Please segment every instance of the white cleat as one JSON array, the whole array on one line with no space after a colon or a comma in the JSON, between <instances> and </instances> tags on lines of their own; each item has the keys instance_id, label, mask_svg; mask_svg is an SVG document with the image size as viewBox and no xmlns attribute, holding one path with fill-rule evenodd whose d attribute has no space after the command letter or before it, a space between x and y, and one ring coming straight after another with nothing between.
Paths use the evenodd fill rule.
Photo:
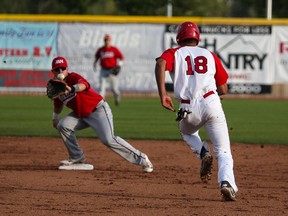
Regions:
<instances>
[{"instance_id":1,"label":"white cleat","mask_svg":"<svg viewBox=\"0 0 288 216\"><path fill-rule=\"evenodd\" d=\"M60 161L61 166L62 165L66 165L66 166L70 165L75 164L83 163L86 159L84 155L83 154L80 158L76 159L72 159L64 160Z\"/></svg>"},{"instance_id":2,"label":"white cleat","mask_svg":"<svg viewBox=\"0 0 288 216\"><path fill-rule=\"evenodd\" d=\"M142 164L143 170L145 173L149 173L153 172L153 165L148 158L147 154L145 157L145 161L143 165Z\"/></svg>"}]
</instances>

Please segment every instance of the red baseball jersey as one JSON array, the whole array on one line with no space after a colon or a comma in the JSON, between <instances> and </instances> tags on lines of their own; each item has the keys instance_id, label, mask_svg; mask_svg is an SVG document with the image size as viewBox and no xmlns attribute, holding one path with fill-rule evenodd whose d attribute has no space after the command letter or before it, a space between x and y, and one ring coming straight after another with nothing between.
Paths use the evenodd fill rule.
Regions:
<instances>
[{"instance_id":1,"label":"red baseball jersey","mask_svg":"<svg viewBox=\"0 0 288 216\"><path fill-rule=\"evenodd\" d=\"M228 75L221 62L219 58L214 53L207 50L203 48L194 46L184 46L182 47L172 48L165 51L160 57L166 60L166 70L172 72L170 73L174 84L174 94L177 99L191 99L209 91L215 91L217 87L227 83Z\"/></svg>"},{"instance_id":2,"label":"red baseball jersey","mask_svg":"<svg viewBox=\"0 0 288 216\"><path fill-rule=\"evenodd\" d=\"M117 59L124 60L124 57L122 53L120 52L118 48L114 47L115 46L106 47L102 46L104 47L99 48L96 53L95 56L97 60L100 59L100 63L101 67L105 68L106 69L110 69L116 67L117 63Z\"/></svg>"},{"instance_id":3,"label":"red baseball jersey","mask_svg":"<svg viewBox=\"0 0 288 216\"><path fill-rule=\"evenodd\" d=\"M71 87L76 84L81 83L85 84L86 88L87 89L81 92L71 93L70 93L63 95L58 98L54 99L54 105L55 107L59 107L63 105L64 104L68 107L73 110L76 115L81 118L86 117L94 110L97 105L103 98L102 96L93 90L87 80L85 79L80 75L74 72L70 73L68 73L68 75L65 80L67 84Z\"/></svg>"}]
</instances>

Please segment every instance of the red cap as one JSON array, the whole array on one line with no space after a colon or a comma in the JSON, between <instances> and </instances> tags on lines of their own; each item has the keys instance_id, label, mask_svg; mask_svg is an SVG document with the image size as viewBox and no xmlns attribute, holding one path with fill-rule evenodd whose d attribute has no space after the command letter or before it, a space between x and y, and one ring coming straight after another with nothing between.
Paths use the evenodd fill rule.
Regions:
<instances>
[{"instance_id":1,"label":"red cap","mask_svg":"<svg viewBox=\"0 0 288 216\"><path fill-rule=\"evenodd\" d=\"M52 70L55 70L56 68L63 67L67 68L68 66L66 59L63 57L59 56L55 58L54 58L52 62Z\"/></svg>"},{"instance_id":2,"label":"red cap","mask_svg":"<svg viewBox=\"0 0 288 216\"><path fill-rule=\"evenodd\" d=\"M107 34L104 36L104 40L111 40L111 36L108 34Z\"/></svg>"}]
</instances>

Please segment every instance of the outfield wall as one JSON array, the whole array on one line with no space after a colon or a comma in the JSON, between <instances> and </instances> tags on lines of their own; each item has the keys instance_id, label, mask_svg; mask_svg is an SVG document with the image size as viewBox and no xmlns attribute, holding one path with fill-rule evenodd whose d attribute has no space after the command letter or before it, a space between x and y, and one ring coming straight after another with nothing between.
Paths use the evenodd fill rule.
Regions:
<instances>
[{"instance_id":1,"label":"outfield wall","mask_svg":"<svg viewBox=\"0 0 288 216\"><path fill-rule=\"evenodd\" d=\"M229 93L234 94L267 94L279 97L288 97L287 87L288 83L288 19L238 19L187 17L158 17L112 16L84 16L62 15L0 15L0 66L0 91L17 91L40 92L45 90L46 82L51 76L50 67L52 59L58 55L65 56L68 60L70 71L77 71L90 81L95 89L100 89L98 80L99 68L94 72L92 66L96 49L103 44L103 35L107 33L111 34L113 43L122 51L125 57L125 63L120 76L120 87L123 92L157 92L154 74L155 58L159 56L165 49L176 46L175 36L176 28L179 23L189 20L198 24L201 32L201 38L200 45L218 54L229 74ZM168 73L167 75L167 87L171 82Z\"/></svg>"}]
</instances>

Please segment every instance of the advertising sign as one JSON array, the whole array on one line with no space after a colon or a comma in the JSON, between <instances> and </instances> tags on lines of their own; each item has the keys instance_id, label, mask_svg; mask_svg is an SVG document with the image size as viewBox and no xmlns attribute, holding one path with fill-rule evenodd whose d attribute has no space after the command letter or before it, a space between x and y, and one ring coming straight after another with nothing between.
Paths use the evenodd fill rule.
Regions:
<instances>
[{"instance_id":1,"label":"advertising sign","mask_svg":"<svg viewBox=\"0 0 288 216\"><path fill-rule=\"evenodd\" d=\"M57 23L37 23L5 22L1 22L0 27L0 56L2 60L0 63L0 69L9 69L32 70L50 70L53 57L57 54L56 44L57 40Z\"/></svg>"},{"instance_id":2,"label":"advertising sign","mask_svg":"<svg viewBox=\"0 0 288 216\"><path fill-rule=\"evenodd\" d=\"M262 93L271 93L271 85L273 82L274 75L271 71L271 59L270 55L271 45L271 26L249 26L209 25L202 26L199 26L200 34L200 39L199 46L207 49L217 54L221 60L229 75L228 85L229 85L229 93L253 93L257 94ZM177 46L176 39L176 25L167 25L164 40L164 48L166 49L172 47Z\"/></svg>"},{"instance_id":3,"label":"advertising sign","mask_svg":"<svg viewBox=\"0 0 288 216\"><path fill-rule=\"evenodd\" d=\"M93 66L94 56L97 49L104 45L104 34L110 34L112 39L111 44L112 46L116 46L123 54L125 58L123 67L119 75L120 89L124 91L156 91L156 84L154 72L155 62L155 57L162 52L162 45L164 29L165 25L139 24L90 24L80 23L66 24L60 24L59 33L59 38L58 42L59 46L59 54L64 56L67 58L70 70L82 74L85 78L90 80L96 90L99 89L99 73L100 67L98 62L96 71L93 71Z\"/></svg>"},{"instance_id":4,"label":"advertising sign","mask_svg":"<svg viewBox=\"0 0 288 216\"><path fill-rule=\"evenodd\" d=\"M275 78L275 83L280 84L287 83L288 81L288 27L286 26L276 26L272 28L275 29L275 43L272 48L273 48L273 55L272 59L274 63Z\"/></svg>"},{"instance_id":5,"label":"advertising sign","mask_svg":"<svg viewBox=\"0 0 288 216\"><path fill-rule=\"evenodd\" d=\"M51 71L51 64L52 60L57 54L57 23L43 23L9 22L0 22L0 88L7 88L11 89L16 88L30 88L29 90L39 91L39 88L45 87L48 79L50 74L46 71Z\"/></svg>"}]
</instances>

